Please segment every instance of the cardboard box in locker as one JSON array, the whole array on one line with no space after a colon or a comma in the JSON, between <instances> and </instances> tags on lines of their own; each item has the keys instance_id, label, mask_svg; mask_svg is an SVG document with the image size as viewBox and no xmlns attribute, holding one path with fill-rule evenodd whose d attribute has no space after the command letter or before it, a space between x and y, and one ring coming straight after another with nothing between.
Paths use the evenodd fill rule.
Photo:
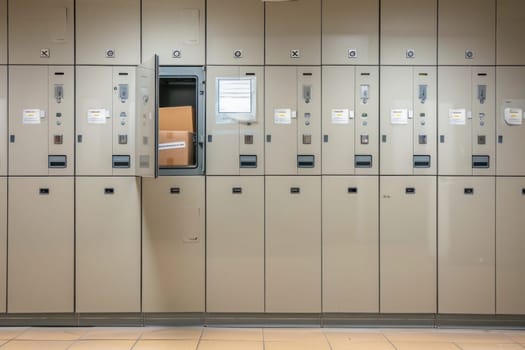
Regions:
<instances>
[{"instance_id":1,"label":"cardboard box in locker","mask_svg":"<svg viewBox=\"0 0 525 350\"><path fill-rule=\"evenodd\" d=\"M195 132L195 124L194 111L192 106L182 106L178 107L165 107L159 108L159 129L163 130L174 131L172 130L180 131Z\"/></svg>"},{"instance_id":2,"label":"cardboard box in locker","mask_svg":"<svg viewBox=\"0 0 525 350\"><path fill-rule=\"evenodd\" d=\"M165 130L159 130L159 165L162 167L184 166L193 165L193 133L187 131Z\"/></svg>"}]
</instances>

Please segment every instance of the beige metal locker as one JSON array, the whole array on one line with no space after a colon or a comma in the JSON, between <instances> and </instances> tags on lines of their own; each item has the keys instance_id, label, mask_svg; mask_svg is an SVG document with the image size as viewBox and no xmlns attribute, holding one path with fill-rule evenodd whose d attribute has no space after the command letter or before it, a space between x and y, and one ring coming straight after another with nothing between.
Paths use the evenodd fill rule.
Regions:
<instances>
[{"instance_id":1,"label":"beige metal locker","mask_svg":"<svg viewBox=\"0 0 525 350\"><path fill-rule=\"evenodd\" d=\"M350 177L322 176L322 208L323 290L323 312L352 312L375 313L379 312L379 227L378 223L379 213L378 198L379 182L377 176L362 176Z\"/></svg>"},{"instance_id":2,"label":"beige metal locker","mask_svg":"<svg viewBox=\"0 0 525 350\"><path fill-rule=\"evenodd\" d=\"M522 233L522 229L525 225L525 177L497 177L496 182L496 314L525 314L525 302L523 298L525 291L525 280L523 276L523 268L525 261L523 250L525 243L525 238Z\"/></svg>"},{"instance_id":3,"label":"beige metal locker","mask_svg":"<svg viewBox=\"0 0 525 350\"><path fill-rule=\"evenodd\" d=\"M495 64L496 19L496 0L465 0L461 1L451 0L439 0L438 23L438 65L491 65Z\"/></svg>"},{"instance_id":4,"label":"beige metal locker","mask_svg":"<svg viewBox=\"0 0 525 350\"><path fill-rule=\"evenodd\" d=\"M207 64L212 65L264 65L264 3L258 0L207 0Z\"/></svg>"},{"instance_id":5,"label":"beige metal locker","mask_svg":"<svg viewBox=\"0 0 525 350\"><path fill-rule=\"evenodd\" d=\"M439 313L493 314L495 310L495 201L495 177L439 177L438 184L438 249L439 253L438 262L438 283Z\"/></svg>"},{"instance_id":6,"label":"beige metal locker","mask_svg":"<svg viewBox=\"0 0 525 350\"><path fill-rule=\"evenodd\" d=\"M8 64L7 55L7 50L8 52L7 43L7 0L0 0L0 64Z\"/></svg>"},{"instance_id":7,"label":"beige metal locker","mask_svg":"<svg viewBox=\"0 0 525 350\"><path fill-rule=\"evenodd\" d=\"M437 272L436 229L436 176L381 176L380 182L380 313L436 313L436 276Z\"/></svg>"},{"instance_id":8,"label":"beige metal locker","mask_svg":"<svg viewBox=\"0 0 525 350\"><path fill-rule=\"evenodd\" d=\"M378 116L379 90L378 68L363 66L358 67L324 66L322 70L323 74L322 91L322 133L323 137L322 158L322 170L323 174L337 175L342 174L377 174L378 168Z\"/></svg>"},{"instance_id":9,"label":"beige metal locker","mask_svg":"<svg viewBox=\"0 0 525 350\"><path fill-rule=\"evenodd\" d=\"M10 162L9 171L10 175L73 175L74 161L74 67L66 66L9 66L9 73L10 80L9 89L9 156Z\"/></svg>"},{"instance_id":10,"label":"beige metal locker","mask_svg":"<svg viewBox=\"0 0 525 350\"><path fill-rule=\"evenodd\" d=\"M7 127L8 122L7 107L7 66L0 66L0 176L4 176L7 175L7 165L8 159L7 138L8 134Z\"/></svg>"},{"instance_id":11,"label":"beige metal locker","mask_svg":"<svg viewBox=\"0 0 525 350\"><path fill-rule=\"evenodd\" d=\"M266 135L265 152L265 169L267 175L311 175L320 174L321 164L321 144L320 140L321 128L321 67L266 67L265 72L265 131Z\"/></svg>"},{"instance_id":12,"label":"beige metal locker","mask_svg":"<svg viewBox=\"0 0 525 350\"><path fill-rule=\"evenodd\" d=\"M208 83L206 115L207 119L206 126L207 130L206 171L208 175L263 175L264 171L264 67L242 67L208 66L207 71L207 79ZM241 104L231 104L232 99L242 99Z\"/></svg>"},{"instance_id":13,"label":"beige metal locker","mask_svg":"<svg viewBox=\"0 0 525 350\"><path fill-rule=\"evenodd\" d=\"M205 22L206 18L205 7L205 0L142 0L142 55L143 59L158 53L161 65L205 65Z\"/></svg>"},{"instance_id":14,"label":"beige metal locker","mask_svg":"<svg viewBox=\"0 0 525 350\"><path fill-rule=\"evenodd\" d=\"M521 0L497 0L496 39L496 64L501 65L525 65L525 51L523 47L523 38L525 35L525 29L523 25L525 21L525 3Z\"/></svg>"},{"instance_id":15,"label":"beige metal locker","mask_svg":"<svg viewBox=\"0 0 525 350\"><path fill-rule=\"evenodd\" d=\"M76 64L132 65L140 64L140 0L76 0Z\"/></svg>"},{"instance_id":16,"label":"beige metal locker","mask_svg":"<svg viewBox=\"0 0 525 350\"><path fill-rule=\"evenodd\" d=\"M264 177L260 176L253 177L207 177L207 282L206 286L207 300L206 312L243 312L260 313L264 312L264 251L265 247L264 236Z\"/></svg>"},{"instance_id":17,"label":"beige metal locker","mask_svg":"<svg viewBox=\"0 0 525 350\"><path fill-rule=\"evenodd\" d=\"M143 179L142 238L142 304L143 312L204 312L205 308L205 182L204 177L196 176L188 177L160 177L156 179Z\"/></svg>"},{"instance_id":18,"label":"beige metal locker","mask_svg":"<svg viewBox=\"0 0 525 350\"><path fill-rule=\"evenodd\" d=\"M371 65L379 63L379 0L323 0L322 5L322 63L327 65L348 64L369 64Z\"/></svg>"},{"instance_id":19,"label":"beige metal locker","mask_svg":"<svg viewBox=\"0 0 525 350\"><path fill-rule=\"evenodd\" d=\"M436 67L392 67L382 66L381 71L381 100L380 104L381 124L381 164L380 168L383 175L413 175L436 174L437 164L436 154L437 142L436 138L437 124L436 116L437 108L437 72Z\"/></svg>"},{"instance_id":20,"label":"beige metal locker","mask_svg":"<svg viewBox=\"0 0 525 350\"><path fill-rule=\"evenodd\" d=\"M525 149L525 121L523 120L525 116L525 67L496 67L497 102L496 117L497 139L496 151L497 161L497 175L525 175L525 160L520 151Z\"/></svg>"},{"instance_id":21,"label":"beige metal locker","mask_svg":"<svg viewBox=\"0 0 525 350\"><path fill-rule=\"evenodd\" d=\"M8 179L5 177L0 177L0 222L2 223L0 226L0 284L0 312L5 313L6 311L6 292L7 270L7 209L7 187Z\"/></svg>"},{"instance_id":22,"label":"beige metal locker","mask_svg":"<svg viewBox=\"0 0 525 350\"><path fill-rule=\"evenodd\" d=\"M78 66L76 70L76 154L77 158L76 169L78 175L97 175L101 176L110 175L131 175L135 173L133 160L134 156L135 114L135 68L127 67L112 67Z\"/></svg>"},{"instance_id":23,"label":"beige metal locker","mask_svg":"<svg viewBox=\"0 0 525 350\"><path fill-rule=\"evenodd\" d=\"M9 64L74 64L74 0L9 0Z\"/></svg>"},{"instance_id":24,"label":"beige metal locker","mask_svg":"<svg viewBox=\"0 0 525 350\"><path fill-rule=\"evenodd\" d=\"M398 65L436 65L437 31L437 0L381 0L381 64Z\"/></svg>"},{"instance_id":25,"label":"beige metal locker","mask_svg":"<svg viewBox=\"0 0 525 350\"><path fill-rule=\"evenodd\" d=\"M265 64L270 65L321 65L321 0L298 0L293 2L269 2L265 3L266 9L265 32Z\"/></svg>"},{"instance_id":26,"label":"beige metal locker","mask_svg":"<svg viewBox=\"0 0 525 350\"><path fill-rule=\"evenodd\" d=\"M266 231L265 270L266 282L265 286L266 312L277 312L316 313L321 312L321 186L321 176L267 176L265 191L265 223Z\"/></svg>"},{"instance_id":27,"label":"beige metal locker","mask_svg":"<svg viewBox=\"0 0 525 350\"><path fill-rule=\"evenodd\" d=\"M438 67L438 74L438 165L438 171L440 175L495 175L495 170L495 95L495 67Z\"/></svg>"},{"instance_id":28,"label":"beige metal locker","mask_svg":"<svg viewBox=\"0 0 525 350\"><path fill-rule=\"evenodd\" d=\"M76 200L76 313L94 313L141 312L141 258L140 195L141 190L140 179L133 177L76 177Z\"/></svg>"},{"instance_id":29,"label":"beige metal locker","mask_svg":"<svg viewBox=\"0 0 525 350\"><path fill-rule=\"evenodd\" d=\"M29 178L11 177L9 181L8 248L8 294L7 307L9 313L65 313L74 311L74 183L73 177L35 177Z\"/></svg>"}]
</instances>

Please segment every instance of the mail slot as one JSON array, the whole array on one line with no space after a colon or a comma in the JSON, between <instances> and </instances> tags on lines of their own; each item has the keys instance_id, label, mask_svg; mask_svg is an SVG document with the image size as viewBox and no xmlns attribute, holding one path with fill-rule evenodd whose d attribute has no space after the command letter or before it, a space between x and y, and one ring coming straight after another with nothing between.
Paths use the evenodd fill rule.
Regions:
<instances>
[{"instance_id":1,"label":"mail slot","mask_svg":"<svg viewBox=\"0 0 525 350\"><path fill-rule=\"evenodd\" d=\"M355 155L355 168L371 168L372 166L372 155Z\"/></svg>"},{"instance_id":2,"label":"mail slot","mask_svg":"<svg viewBox=\"0 0 525 350\"><path fill-rule=\"evenodd\" d=\"M240 168L257 168L257 155L240 155Z\"/></svg>"},{"instance_id":3,"label":"mail slot","mask_svg":"<svg viewBox=\"0 0 525 350\"><path fill-rule=\"evenodd\" d=\"M128 155L114 155L113 154L112 159L113 168L130 168L130 156Z\"/></svg>"},{"instance_id":4,"label":"mail slot","mask_svg":"<svg viewBox=\"0 0 525 350\"><path fill-rule=\"evenodd\" d=\"M472 156L472 168L489 168L490 163L489 160L490 157L487 155L476 155Z\"/></svg>"},{"instance_id":5,"label":"mail slot","mask_svg":"<svg viewBox=\"0 0 525 350\"><path fill-rule=\"evenodd\" d=\"M431 156L429 155L414 155L413 158L413 167L416 168L430 168L431 164Z\"/></svg>"},{"instance_id":6,"label":"mail slot","mask_svg":"<svg viewBox=\"0 0 525 350\"><path fill-rule=\"evenodd\" d=\"M298 155L297 158L297 167L300 168L314 168L315 164L315 159L314 155Z\"/></svg>"},{"instance_id":7,"label":"mail slot","mask_svg":"<svg viewBox=\"0 0 525 350\"><path fill-rule=\"evenodd\" d=\"M48 158L48 167L51 168L66 168L67 166L67 156L63 155L49 155Z\"/></svg>"}]
</instances>

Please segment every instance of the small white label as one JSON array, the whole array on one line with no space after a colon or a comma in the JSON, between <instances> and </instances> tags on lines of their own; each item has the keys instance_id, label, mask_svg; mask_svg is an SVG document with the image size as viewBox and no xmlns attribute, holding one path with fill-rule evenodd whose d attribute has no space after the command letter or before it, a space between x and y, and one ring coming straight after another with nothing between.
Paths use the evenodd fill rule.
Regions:
<instances>
[{"instance_id":1,"label":"small white label","mask_svg":"<svg viewBox=\"0 0 525 350\"><path fill-rule=\"evenodd\" d=\"M332 124L349 124L349 119L350 113L349 109L332 109L331 112L331 118Z\"/></svg>"},{"instance_id":2,"label":"small white label","mask_svg":"<svg viewBox=\"0 0 525 350\"><path fill-rule=\"evenodd\" d=\"M504 118L505 122L509 125L522 125L522 123L524 115L523 110L519 108L505 108L504 111Z\"/></svg>"},{"instance_id":3,"label":"small white label","mask_svg":"<svg viewBox=\"0 0 525 350\"><path fill-rule=\"evenodd\" d=\"M108 111L104 109L89 109L87 113L87 117L89 125L90 124L106 124L106 120L109 115L109 111Z\"/></svg>"},{"instance_id":4,"label":"small white label","mask_svg":"<svg viewBox=\"0 0 525 350\"><path fill-rule=\"evenodd\" d=\"M24 109L23 112L23 124L40 124L41 120L41 118L45 117L45 111L43 111L39 109Z\"/></svg>"},{"instance_id":5,"label":"small white label","mask_svg":"<svg viewBox=\"0 0 525 350\"><path fill-rule=\"evenodd\" d=\"M186 148L186 143L183 141L179 141L181 142L175 142L165 143L159 144L159 150L177 149L181 149Z\"/></svg>"},{"instance_id":6,"label":"small white label","mask_svg":"<svg viewBox=\"0 0 525 350\"><path fill-rule=\"evenodd\" d=\"M466 123L466 118L467 112L466 114L466 109L450 109L449 112L449 124L452 125L465 125Z\"/></svg>"},{"instance_id":7,"label":"small white label","mask_svg":"<svg viewBox=\"0 0 525 350\"><path fill-rule=\"evenodd\" d=\"M292 114L292 113L291 109L275 109L274 112L274 123L277 124L291 124Z\"/></svg>"},{"instance_id":8,"label":"small white label","mask_svg":"<svg viewBox=\"0 0 525 350\"><path fill-rule=\"evenodd\" d=\"M390 118L391 124L407 124L408 122L408 116L409 114L407 109L392 109L391 112L391 116Z\"/></svg>"}]
</instances>

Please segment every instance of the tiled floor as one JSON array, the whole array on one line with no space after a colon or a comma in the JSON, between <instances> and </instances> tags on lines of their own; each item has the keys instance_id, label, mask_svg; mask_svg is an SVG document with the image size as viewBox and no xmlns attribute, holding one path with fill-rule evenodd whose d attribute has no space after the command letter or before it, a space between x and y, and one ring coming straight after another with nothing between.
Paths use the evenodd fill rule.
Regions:
<instances>
[{"instance_id":1,"label":"tiled floor","mask_svg":"<svg viewBox=\"0 0 525 350\"><path fill-rule=\"evenodd\" d=\"M84 350L88 349L105 350L162 350L166 349L185 350L403 350L525 350L525 331L425 329L364 329L256 328L201 328L146 327L144 328L0 328L0 349L19 350Z\"/></svg>"}]
</instances>

